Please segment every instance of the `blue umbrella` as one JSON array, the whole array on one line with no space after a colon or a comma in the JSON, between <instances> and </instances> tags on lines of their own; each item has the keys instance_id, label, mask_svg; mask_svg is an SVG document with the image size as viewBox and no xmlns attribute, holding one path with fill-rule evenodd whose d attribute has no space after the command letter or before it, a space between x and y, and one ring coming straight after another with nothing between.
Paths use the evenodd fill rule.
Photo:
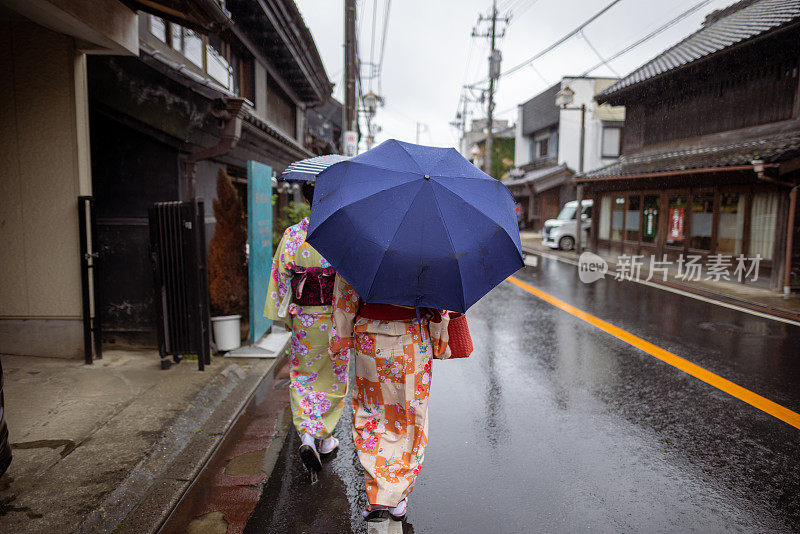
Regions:
<instances>
[{"instance_id":1,"label":"blue umbrella","mask_svg":"<svg viewBox=\"0 0 800 534\"><path fill-rule=\"evenodd\" d=\"M362 154L328 168L318 176L307 239L353 287L366 302L435 308L463 312L508 276L524 265L513 197L505 185L479 170L452 148L437 148L390 140Z\"/></svg>"},{"instance_id":2,"label":"blue umbrella","mask_svg":"<svg viewBox=\"0 0 800 534\"><path fill-rule=\"evenodd\" d=\"M292 163L285 169L278 179L282 181L315 181L317 175L332 165L349 159L347 156L333 154L309 158Z\"/></svg>"}]
</instances>

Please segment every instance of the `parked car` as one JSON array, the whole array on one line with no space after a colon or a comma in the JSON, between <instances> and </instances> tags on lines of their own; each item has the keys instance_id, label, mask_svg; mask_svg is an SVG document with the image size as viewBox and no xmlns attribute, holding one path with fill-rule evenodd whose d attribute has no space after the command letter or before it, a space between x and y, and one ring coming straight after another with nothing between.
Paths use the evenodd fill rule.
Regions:
<instances>
[{"instance_id":1,"label":"parked car","mask_svg":"<svg viewBox=\"0 0 800 534\"><path fill-rule=\"evenodd\" d=\"M3 391L3 380L2 365L0 361L0 476L6 471L12 460L12 454L9 439L9 432L4 417L5 413Z\"/></svg>"},{"instance_id":2,"label":"parked car","mask_svg":"<svg viewBox=\"0 0 800 534\"><path fill-rule=\"evenodd\" d=\"M567 250L571 250L575 247L576 239L576 214L578 205L577 201L570 201L565 204L558 216L554 219L548 219L544 224L542 236L542 243L547 246L556 249ZM583 234L583 244L587 243L591 221L591 217L593 202L592 200L582 200L581 222Z\"/></svg>"}]
</instances>

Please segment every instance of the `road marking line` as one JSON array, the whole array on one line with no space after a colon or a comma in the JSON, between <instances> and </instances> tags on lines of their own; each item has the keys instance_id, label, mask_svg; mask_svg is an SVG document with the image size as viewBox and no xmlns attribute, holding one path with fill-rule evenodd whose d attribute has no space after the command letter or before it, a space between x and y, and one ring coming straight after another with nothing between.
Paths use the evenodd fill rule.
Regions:
<instances>
[{"instance_id":1,"label":"road marking line","mask_svg":"<svg viewBox=\"0 0 800 534\"><path fill-rule=\"evenodd\" d=\"M554 297L535 287L514 277L508 277L507 281L530 293L544 301L586 322L692 376L770 415L779 419L796 428L800 429L800 414L793 411L732 382L618 327Z\"/></svg>"},{"instance_id":2,"label":"road marking line","mask_svg":"<svg viewBox=\"0 0 800 534\"><path fill-rule=\"evenodd\" d=\"M800 322L779 316L755 310L734 304L728 303L679 289L645 280L636 279L625 281L633 282L701 301L755 316L789 324L796 326L800 326ZM529 255L538 255L577 267L579 262L558 255L536 250L525 252Z\"/></svg>"}]
</instances>

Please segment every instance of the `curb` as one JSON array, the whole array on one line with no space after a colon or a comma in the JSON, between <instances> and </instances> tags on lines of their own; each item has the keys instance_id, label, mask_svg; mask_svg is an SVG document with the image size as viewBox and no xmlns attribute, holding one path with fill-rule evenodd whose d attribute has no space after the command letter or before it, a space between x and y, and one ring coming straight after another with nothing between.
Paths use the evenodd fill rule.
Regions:
<instances>
[{"instance_id":1,"label":"curb","mask_svg":"<svg viewBox=\"0 0 800 534\"><path fill-rule=\"evenodd\" d=\"M243 411L180 500L160 527L159 534L175 534L189 532L242 532L261 499L264 488L271 477L292 426L293 415L291 411L286 381L266 380L261 383Z\"/></svg>"},{"instance_id":2,"label":"curb","mask_svg":"<svg viewBox=\"0 0 800 534\"><path fill-rule=\"evenodd\" d=\"M269 364L248 374L237 362L225 361L227 365L196 394L189 407L168 425L168 429L152 446L121 483L96 507L75 531L81 534L100 532L155 532L169 515L223 439L259 385L265 380L271 380L278 357Z\"/></svg>"}]
</instances>

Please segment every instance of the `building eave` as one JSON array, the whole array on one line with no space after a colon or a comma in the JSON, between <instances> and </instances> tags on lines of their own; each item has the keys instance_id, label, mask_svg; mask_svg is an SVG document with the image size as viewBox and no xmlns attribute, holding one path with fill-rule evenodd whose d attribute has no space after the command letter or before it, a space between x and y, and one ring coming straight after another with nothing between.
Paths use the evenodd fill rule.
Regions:
<instances>
[{"instance_id":1,"label":"building eave","mask_svg":"<svg viewBox=\"0 0 800 534\"><path fill-rule=\"evenodd\" d=\"M228 0L227 4L232 13L235 25L244 33L260 48L262 55L271 59L300 100L303 105L312 106L323 102L330 96L333 86L328 77L312 35L305 23L295 3L291 0Z\"/></svg>"},{"instance_id":2,"label":"building eave","mask_svg":"<svg viewBox=\"0 0 800 534\"><path fill-rule=\"evenodd\" d=\"M800 25L800 17L793 11L794 18L788 19L772 27L762 30L750 30L752 23L751 19L732 20L752 10L757 10L761 2L753 2L739 11L721 18L711 24L702 27L655 57L643 64L611 86L597 95L596 100L600 103L623 104L626 96L637 90L654 82L725 55L735 50L775 36ZM730 44L717 49L718 38L714 32L727 32L726 38ZM756 11L750 15L753 20L758 21L763 14ZM659 64L672 65L660 72L653 73L648 71L658 70L662 68ZM736 41L740 33L750 31L752 34ZM728 23L729 17L733 22Z\"/></svg>"},{"instance_id":3,"label":"building eave","mask_svg":"<svg viewBox=\"0 0 800 534\"><path fill-rule=\"evenodd\" d=\"M217 32L231 24L230 13L219 0L122 0L132 8L145 12L203 33Z\"/></svg>"}]
</instances>

